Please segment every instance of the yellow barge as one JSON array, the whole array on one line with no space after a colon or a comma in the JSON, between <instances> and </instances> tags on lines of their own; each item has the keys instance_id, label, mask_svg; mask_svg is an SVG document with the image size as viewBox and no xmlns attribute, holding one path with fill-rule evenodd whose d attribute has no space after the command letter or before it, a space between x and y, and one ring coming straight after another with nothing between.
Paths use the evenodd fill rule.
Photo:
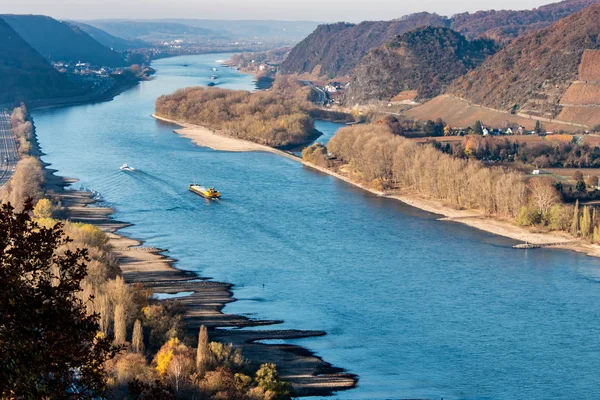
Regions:
<instances>
[{"instance_id":1,"label":"yellow barge","mask_svg":"<svg viewBox=\"0 0 600 400\"><path fill-rule=\"evenodd\" d=\"M203 186L195 184L191 184L190 186L189 184L189 190L207 199L219 199L221 196L220 192L217 191L213 188L207 188Z\"/></svg>"}]
</instances>

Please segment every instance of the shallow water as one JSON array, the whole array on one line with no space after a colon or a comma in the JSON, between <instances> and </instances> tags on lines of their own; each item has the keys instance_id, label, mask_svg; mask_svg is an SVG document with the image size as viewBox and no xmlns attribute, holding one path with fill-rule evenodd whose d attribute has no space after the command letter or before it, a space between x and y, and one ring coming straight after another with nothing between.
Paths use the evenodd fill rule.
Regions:
<instances>
[{"instance_id":1,"label":"shallow water","mask_svg":"<svg viewBox=\"0 0 600 400\"><path fill-rule=\"evenodd\" d=\"M178 267L235 284L235 296L240 300L226 307L226 312L247 314L257 318L286 320L282 327L325 330L326 337L293 341L317 352L323 359L359 375L359 388L339 393L339 398L374 399L416 397L454 399L596 399L599 394L600 366L600 261L572 252L553 250L518 251L511 248L514 242L454 223L437 221L435 216L391 200L377 197L286 159L269 153L228 153L199 148L172 132L173 126L152 120L153 102L158 96L186 86L207 84L216 60L229 57L215 54L159 60L153 64L159 71L154 81L146 82L106 103L34 112L38 136L47 161L63 175L81 179L74 187L97 190L105 203L116 208L115 218L135 224L121 232L146 241L146 246L168 248ZM219 85L228 88L253 89L252 77L219 67ZM223 193L223 201L207 202L188 191L186 186L193 181L217 187ZM118 170L123 162L135 167L134 173Z\"/></svg>"}]
</instances>

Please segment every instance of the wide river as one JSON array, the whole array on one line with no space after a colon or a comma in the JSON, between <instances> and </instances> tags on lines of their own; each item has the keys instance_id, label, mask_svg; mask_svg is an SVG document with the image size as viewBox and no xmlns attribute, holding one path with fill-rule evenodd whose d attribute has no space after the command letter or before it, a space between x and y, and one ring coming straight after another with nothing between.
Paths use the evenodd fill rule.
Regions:
<instances>
[{"instance_id":1,"label":"wide river","mask_svg":"<svg viewBox=\"0 0 600 400\"><path fill-rule=\"evenodd\" d=\"M73 187L97 191L106 204L116 208L115 218L135 224L121 233L146 241L146 245L169 249L181 269L197 271L200 275L235 284L236 302L226 307L226 312L246 314L256 318L285 320L284 327L327 331L328 336L296 341L334 364L360 376L359 388L337 394L343 399L431 398L437 399L597 399L600 395L600 261L577 253L555 250L518 251L510 248L515 242L457 224L437 221L437 217L391 200L376 197L282 157L267 153L229 153L200 148L172 132L173 126L152 119L155 98L183 87L207 84L218 59L228 59L226 53L166 59L154 62L156 77L106 103L37 111L33 114L44 157L61 175L80 179ZM252 77L219 67L220 87L253 90ZM194 181L217 187L224 194L221 202L207 202L188 191L187 185ZM339 126L321 122L317 126L330 136ZM126 162L138 170L134 173L120 172L119 166Z\"/></svg>"}]
</instances>

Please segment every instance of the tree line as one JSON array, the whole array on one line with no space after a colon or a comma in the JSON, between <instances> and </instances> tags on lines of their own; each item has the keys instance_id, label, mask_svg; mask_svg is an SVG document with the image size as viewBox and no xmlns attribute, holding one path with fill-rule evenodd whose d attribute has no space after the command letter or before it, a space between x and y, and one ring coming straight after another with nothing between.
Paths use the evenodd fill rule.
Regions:
<instances>
[{"instance_id":1,"label":"tree line","mask_svg":"<svg viewBox=\"0 0 600 400\"><path fill-rule=\"evenodd\" d=\"M21 105L13 110L10 120L11 128L17 139L17 147L19 158L12 179L4 186L0 192L0 200L4 203L9 202L18 208L22 206L27 198L31 198L35 200L41 199L43 195L43 187L44 180L43 167L39 158L34 152L34 127L25 105Z\"/></svg>"},{"instance_id":2,"label":"tree line","mask_svg":"<svg viewBox=\"0 0 600 400\"><path fill-rule=\"evenodd\" d=\"M473 158L486 161L511 162L516 161L532 165L538 168L600 168L600 147L574 143L571 136L566 134L562 141L558 134L556 138L551 137L547 140L529 143L491 137L467 136L460 142L436 144L437 148L448 154L462 158Z\"/></svg>"},{"instance_id":3,"label":"tree line","mask_svg":"<svg viewBox=\"0 0 600 400\"><path fill-rule=\"evenodd\" d=\"M411 191L421 196L438 199L458 208L478 209L490 214L494 214L513 218L517 216L521 207L526 201L526 185L521 174L498 167L488 168L478 161L457 159L441 152L429 145L420 145L410 140L394 135L386 124L369 124L344 128L338 131L326 147L336 158L352 167L355 178L379 188Z\"/></svg>"},{"instance_id":4,"label":"tree line","mask_svg":"<svg viewBox=\"0 0 600 400\"><path fill-rule=\"evenodd\" d=\"M471 209L510 220L520 226L535 226L550 230L569 232L574 236L600 244L600 217L593 206L582 207L565 204L559 183L548 177L525 177L522 173L508 168L496 166L490 167L473 158L457 158L440 151L432 144L420 144L395 134L387 121L341 128L326 146L319 144L306 148L302 155L305 161L321 166L341 170L355 180L377 189L391 192L398 191L412 193L425 198L432 198L459 209Z\"/></svg>"}]
</instances>

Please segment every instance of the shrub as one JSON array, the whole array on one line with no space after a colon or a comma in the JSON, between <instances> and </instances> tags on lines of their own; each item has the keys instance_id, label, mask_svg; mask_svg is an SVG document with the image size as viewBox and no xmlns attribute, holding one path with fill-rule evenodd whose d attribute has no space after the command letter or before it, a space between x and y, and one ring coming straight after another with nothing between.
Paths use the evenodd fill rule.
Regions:
<instances>
[{"instance_id":1,"label":"shrub","mask_svg":"<svg viewBox=\"0 0 600 400\"><path fill-rule=\"evenodd\" d=\"M551 207L548 217L549 228L553 230L557 230L568 231L571 226L573 214L573 210L572 207L560 204L556 204Z\"/></svg>"},{"instance_id":2,"label":"shrub","mask_svg":"<svg viewBox=\"0 0 600 400\"><path fill-rule=\"evenodd\" d=\"M524 226L528 226L540 224L542 221L542 215L540 211L534 207L527 206L523 206L518 216L516 221L517 225Z\"/></svg>"}]
</instances>

